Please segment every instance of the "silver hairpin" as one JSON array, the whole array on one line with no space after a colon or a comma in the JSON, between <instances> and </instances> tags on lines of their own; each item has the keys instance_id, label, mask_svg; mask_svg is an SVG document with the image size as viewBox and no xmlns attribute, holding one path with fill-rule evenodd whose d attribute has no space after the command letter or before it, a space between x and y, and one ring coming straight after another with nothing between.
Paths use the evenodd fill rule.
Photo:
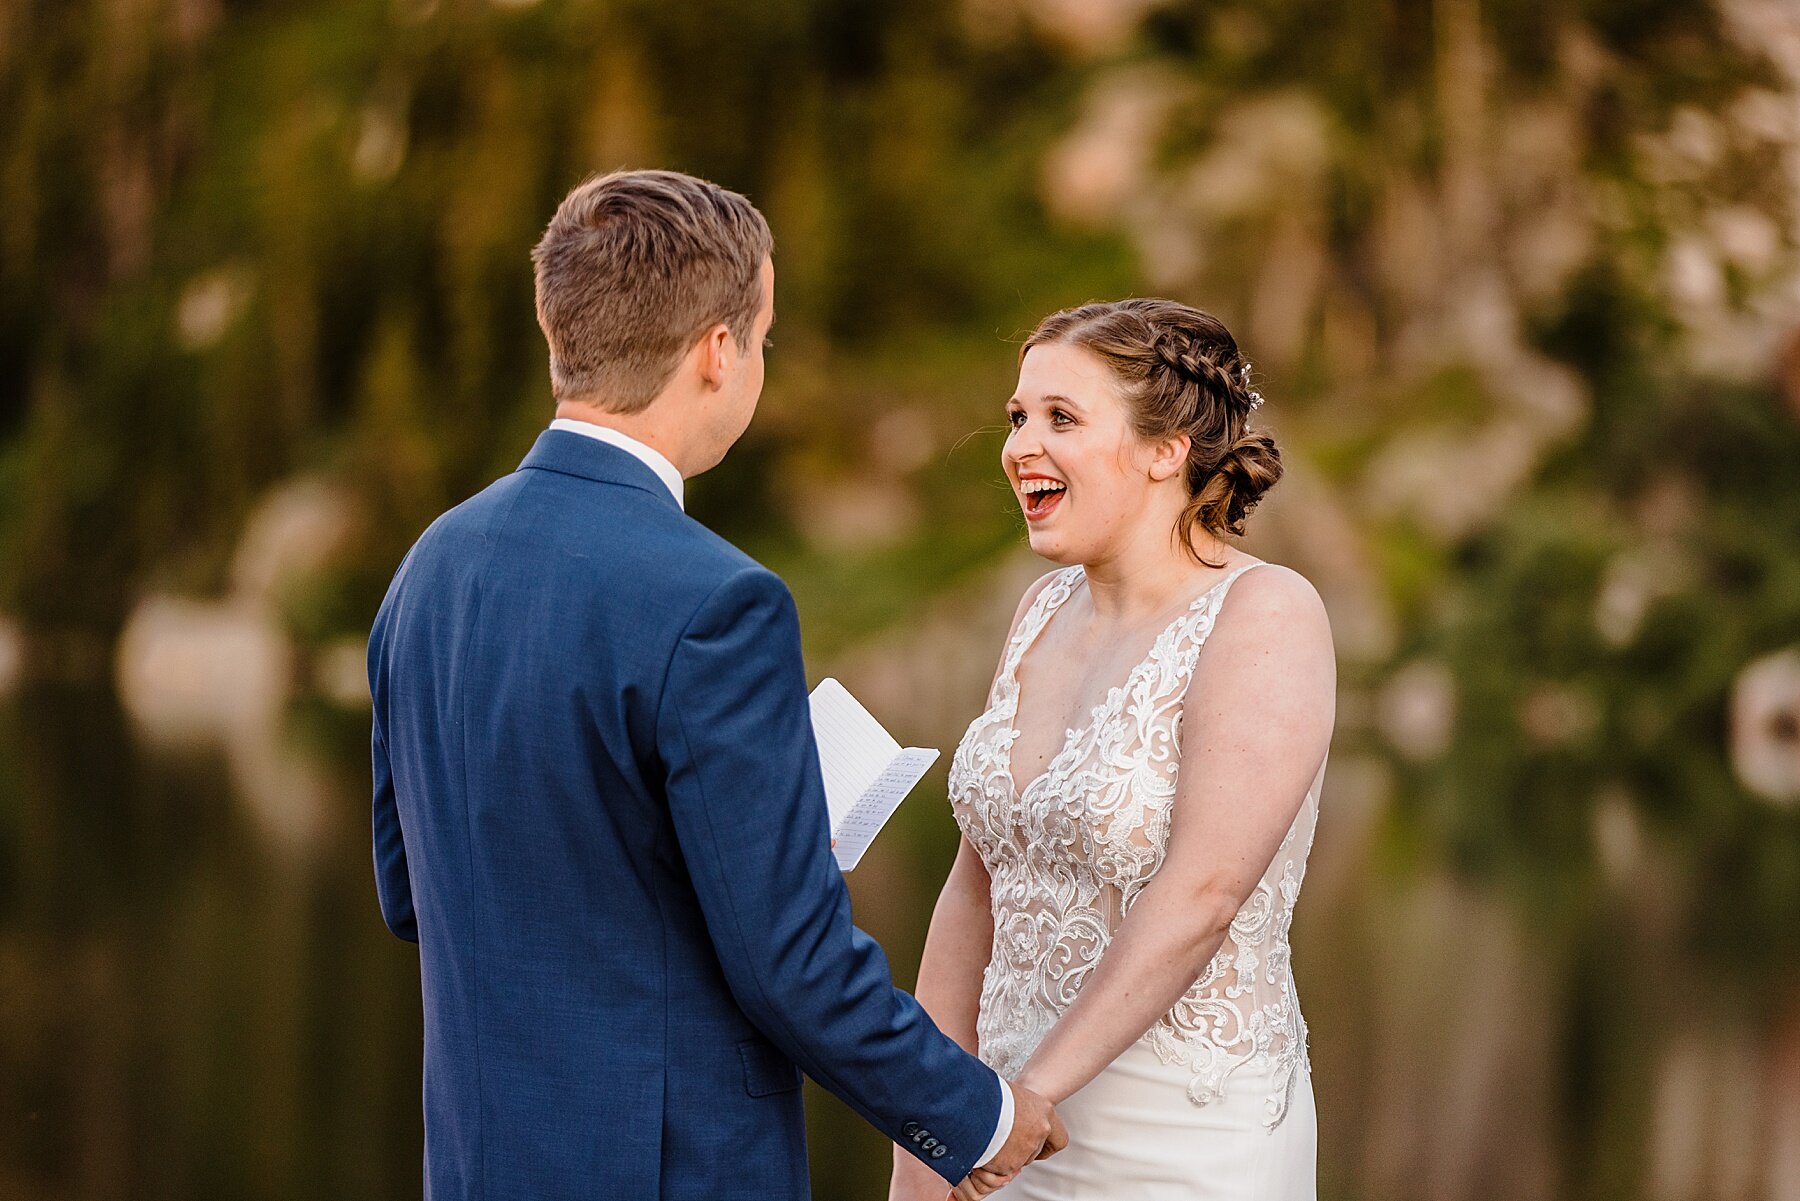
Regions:
<instances>
[{"instance_id":1,"label":"silver hairpin","mask_svg":"<svg viewBox=\"0 0 1800 1201\"><path fill-rule=\"evenodd\" d=\"M1252 387L1250 381L1252 365L1246 358L1242 363L1240 373L1242 385L1248 397L1248 406L1251 411L1258 409L1264 402L1264 398L1261 393Z\"/></svg>"}]
</instances>

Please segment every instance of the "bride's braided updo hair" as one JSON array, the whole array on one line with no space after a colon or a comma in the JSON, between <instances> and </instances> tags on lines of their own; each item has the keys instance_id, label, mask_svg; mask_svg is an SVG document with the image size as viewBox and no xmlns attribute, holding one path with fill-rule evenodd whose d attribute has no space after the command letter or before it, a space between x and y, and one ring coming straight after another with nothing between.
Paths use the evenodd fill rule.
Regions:
<instances>
[{"instance_id":1,"label":"bride's braided updo hair","mask_svg":"<svg viewBox=\"0 0 1800 1201\"><path fill-rule=\"evenodd\" d=\"M1184 475L1190 498L1177 523L1176 536L1195 556L1193 533L1197 526L1219 537L1243 534L1246 515L1283 474L1280 453L1270 434L1250 426L1251 413L1263 400L1250 384L1250 366L1225 324L1204 311L1167 299L1145 298L1083 305L1046 317L1021 347L1020 357L1037 345L1066 344L1082 347L1105 363L1116 376L1135 433L1150 442L1187 434L1191 442Z\"/></svg>"}]
</instances>

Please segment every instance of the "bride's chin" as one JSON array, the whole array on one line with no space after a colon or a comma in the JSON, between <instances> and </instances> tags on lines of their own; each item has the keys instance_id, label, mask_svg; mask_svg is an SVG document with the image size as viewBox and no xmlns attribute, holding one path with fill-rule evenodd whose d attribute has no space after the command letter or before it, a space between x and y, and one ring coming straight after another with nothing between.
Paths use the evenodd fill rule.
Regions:
<instances>
[{"instance_id":1,"label":"bride's chin","mask_svg":"<svg viewBox=\"0 0 1800 1201\"><path fill-rule=\"evenodd\" d=\"M1047 532L1028 530L1028 544L1033 553L1059 566L1069 566L1079 561L1079 556L1072 554L1061 538Z\"/></svg>"}]
</instances>

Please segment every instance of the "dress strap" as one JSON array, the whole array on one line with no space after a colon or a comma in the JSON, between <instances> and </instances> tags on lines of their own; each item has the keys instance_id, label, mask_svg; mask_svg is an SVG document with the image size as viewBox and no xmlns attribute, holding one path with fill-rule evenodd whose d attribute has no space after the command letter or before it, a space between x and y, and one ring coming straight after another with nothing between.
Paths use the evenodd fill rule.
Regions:
<instances>
[{"instance_id":1,"label":"dress strap","mask_svg":"<svg viewBox=\"0 0 1800 1201\"><path fill-rule=\"evenodd\" d=\"M1176 620L1165 633L1166 646L1161 638L1151 656L1173 653L1178 647L1183 650L1176 673L1184 681L1192 669L1200 647L1211 634L1230 588L1241 575L1256 567L1268 565L1260 561L1242 566L1215 583L1193 601L1186 614Z\"/></svg>"},{"instance_id":2,"label":"dress strap","mask_svg":"<svg viewBox=\"0 0 1800 1201\"><path fill-rule=\"evenodd\" d=\"M1072 565L1056 573L1040 592L1015 631L1007 649L1002 676L1008 679L1015 674L1023 655L1056 611L1072 594L1075 584L1085 576L1080 565Z\"/></svg>"},{"instance_id":3,"label":"dress strap","mask_svg":"<svg viewBox=\"0 0 1800 1201\"><path fill-rule=\"evenodd\" d=\"M1269 565L1264 561L1258 561L1241 566L1229 574L1196 603L1196 607L1216 592L1217 600L1212 608L1215 615L1219 612L1231 587L1240 576L1255 568Z\"/></svg>"}]
</instances>

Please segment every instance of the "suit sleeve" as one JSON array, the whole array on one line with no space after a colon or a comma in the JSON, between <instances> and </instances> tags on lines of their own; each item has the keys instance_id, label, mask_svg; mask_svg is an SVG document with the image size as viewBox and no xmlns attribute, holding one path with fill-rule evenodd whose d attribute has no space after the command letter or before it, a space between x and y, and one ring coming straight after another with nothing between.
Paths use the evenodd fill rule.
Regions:
<instances>
[{"instance_id":1,"label":"suit sleeve","mask_svg":"<svg viewBox=\"0 0 1800 1201\"><path fill-rule=\"evenodd\" d=\"M397 937L416 944L419 940L406 855L388 760L381 729L377 722L372 738L373 782L373 832L377 893L384 921Z\"/></svg>"},{"instance_id":2,"label":"suit sleeve","mask_svg":"<svg viewBox=\"0 0 1800 1201\"><path fill-rule=\"evenodd\" d=\"M754 1024L804 1071L953 1184L978 1165L1001 1112L1001 1088L997 1075L940 1032L912 996L894 986L885 956L876 942L852 924L847 890L830 851L827 811L813 735L794 604L784 585L765 569L748 568L723 582L694 615L674 652L656 730L671 817L715 948L735 998Z\"/></svg>"},{"instance_id":3,"label":"suit sleeve","mask_svg":"<svg viewBox=\"0 0 1800 1201\"><path fill-rule=\"evenodd\" d=\"M385 606L371 633L368 662L373 711L371 740L373 797L372 816L374 864L378 899L384 922L397 937L416 944L419 939L407 859L383 727L386 693L382 649Z\"/></svg>"}]
</instances>

